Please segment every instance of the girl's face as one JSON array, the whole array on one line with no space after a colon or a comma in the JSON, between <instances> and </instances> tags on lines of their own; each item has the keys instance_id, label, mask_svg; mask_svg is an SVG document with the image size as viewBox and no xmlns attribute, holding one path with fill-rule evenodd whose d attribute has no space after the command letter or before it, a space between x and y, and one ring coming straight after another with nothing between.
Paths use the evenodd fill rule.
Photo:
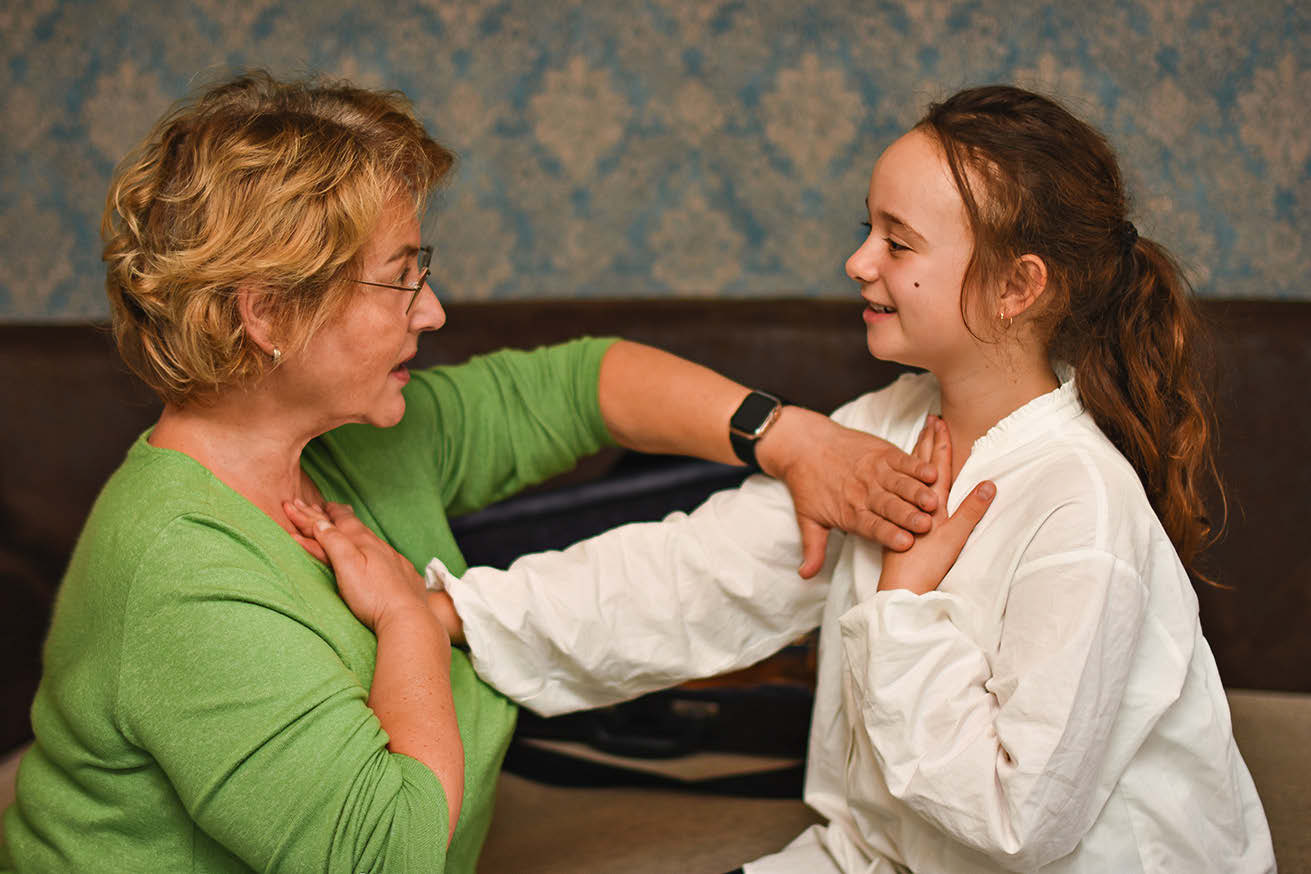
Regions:
<instances>
[{"instance_id":1,"label":"girl's face","mask_svg":"<svg viewBox=\"0 0 1311 874\"><path fill-rule=\"evenodd\" d=\"M940 378L978 364L985 345L968 331L961 312L962 283L974 245L964 206L952 179L951 172L934 138L914 129L889 146L874 166L867 197L869 236L846 261L846 273L858 283L867 306L864 312L869 350L875 357L931 370Z\"/></svg>"}]
</instances>

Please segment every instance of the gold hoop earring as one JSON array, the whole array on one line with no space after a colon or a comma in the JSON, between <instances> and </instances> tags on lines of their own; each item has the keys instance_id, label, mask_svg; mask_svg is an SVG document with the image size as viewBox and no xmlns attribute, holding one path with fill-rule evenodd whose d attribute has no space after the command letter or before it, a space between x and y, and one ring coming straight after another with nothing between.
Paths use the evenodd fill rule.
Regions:
<instances>
[{"instance_id":1,"label":"gold hoop earring","mask_svg":"<svg viewBox=\"0 0 1311 874\"><path fill-rule=\"evenodd\" d=\"M274 366L277 366L280 362L282 355L281 351L278 347L274 347L272 353L272 362Z\"/></svg>"},{"instance_id":2,"label":"gold hoop earring","mask_svg":"<svg viewBox=\"0 0 1311 874\"><path fill-rule=\"evenodd\" d=\"M1004 310L999 310L998 316L1000 321L1001 321L1003 330L1008 330L1012 327L1013 321L1013 317L1005 314Z\"/></svg>"}]
</instances>

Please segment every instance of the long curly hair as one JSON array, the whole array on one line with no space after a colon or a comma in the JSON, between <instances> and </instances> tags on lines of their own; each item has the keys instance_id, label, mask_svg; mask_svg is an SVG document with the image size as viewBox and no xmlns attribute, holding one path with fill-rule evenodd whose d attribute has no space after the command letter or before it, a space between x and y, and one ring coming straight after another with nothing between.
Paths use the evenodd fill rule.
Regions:
<instances>
[{"instance_id":1,"label":"long curly hair","mask_svg":"<svg viewBox=\"0 0 1311 874\"><path fill-rule=\"evenodd\" d=\"M281 346L292 350L303 344L347 300L360 253L386 207L398 197L410 198L418 212L429 192L451 171L455 156L428 136L403 94L359 89L347 83L313 80L282 82L259 70L225 81L174 107L114 172L101 227L113 332L121 355L132 370L168 403L181 405L253 379L272 365L244 333L236 292L244 287L266 295L266 309Z\"/></svg>"},{"instance_id":2,"label":"long curly hair","mask_svg":"<svg viewBox=\"0 0 1311 874\"><path fill-rule=\"evenodd\" d=\"M1156 512L1185 566L1202 580L1194 561L1219 532L1207 517L1203 498L1211 487L1223 494L1214 454L1215 421L1208 386L1209 353L1192 290L1176 261L1161 244L1140 236L1128 219L1129 203L1114 152L1104 137L1051 98L1008 85L965 90L930 106L917 128L931 135L942 148L974 233L975 247L966 275L962 314L968 309L966 298L999 277L1024 253L1038 254L1048 266L1048 289L1034 323L1055 357L1074 366L1080 400L1102 430L1134 467Z\"/></svg>"}]
</instances>

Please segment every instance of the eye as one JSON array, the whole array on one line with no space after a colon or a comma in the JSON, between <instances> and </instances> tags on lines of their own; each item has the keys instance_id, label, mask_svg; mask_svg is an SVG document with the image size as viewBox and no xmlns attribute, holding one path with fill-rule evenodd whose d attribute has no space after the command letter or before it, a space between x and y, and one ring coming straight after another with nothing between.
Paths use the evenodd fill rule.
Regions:
<instances>
[{"instance_id":1,"label":"eye","mask_svg":"<svg viewBox=\"0 0 1311 874\"><path fill-rule=\"evenodd\" d=\"M910 251L910 248L898 242L890 236L885 239L891 252Z\"/></svg>"}]
</instances>

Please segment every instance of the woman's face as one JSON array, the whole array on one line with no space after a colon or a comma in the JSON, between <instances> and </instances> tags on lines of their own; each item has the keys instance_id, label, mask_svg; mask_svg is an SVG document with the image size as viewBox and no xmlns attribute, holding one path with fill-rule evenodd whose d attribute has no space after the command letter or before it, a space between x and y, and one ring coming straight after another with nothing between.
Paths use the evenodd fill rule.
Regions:
<instances>
[{"instance_id":1,"label":"woman's face","mask_svg":"<svg viewBox=\"0 0 1311 874\"><path fill-rule=\"evenodd\" d=\"M958 368L973 366L983 346L967 329L961 313L962 284L974 243L962 201L936 140L916 129L895 141L879 158L872 173L867 196L870 235L846 262L846 274L858 282L867 307L864 312L869 352L877 357L931 370L940 377Z\"/></svg>"},{"instance_id":2,"label":"woman's face","mask_svg":"<svg viewBox=\"0 0 1311 874\"><path fill-rule=\"evenodd\" d=\"M303 403L329 428L345 422L364 422L386 428L399 422L406 406L401 390L410 379L405 363L416 354L419 333L440 328L445 322L444 310L426 283L407 314L412 292L356 283L343 310L313 336L303 353L286 362L291 391L297 395L294 402ZM399 199L386 209L377 229L362 251L361 279L410 286L418 279L419 222L411 204Z\"/></svg>"}]
</instances>

